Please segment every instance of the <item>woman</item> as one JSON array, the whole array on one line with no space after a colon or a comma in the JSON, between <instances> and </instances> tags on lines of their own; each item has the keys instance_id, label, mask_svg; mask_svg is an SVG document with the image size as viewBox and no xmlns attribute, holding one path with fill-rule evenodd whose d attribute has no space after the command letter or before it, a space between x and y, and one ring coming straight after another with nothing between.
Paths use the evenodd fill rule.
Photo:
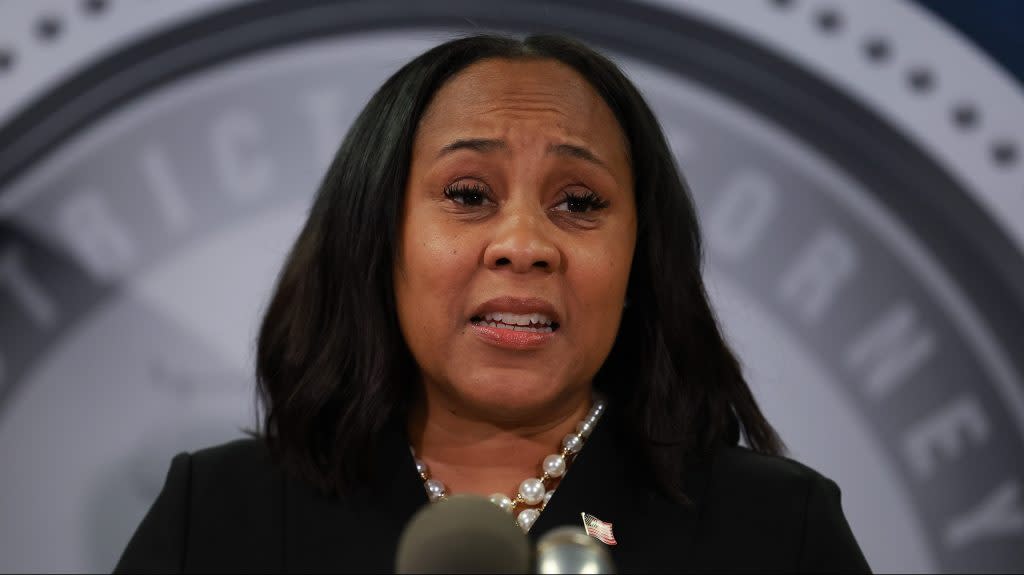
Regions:
<instances>
[{"instance_id":1,"label":"woman","mask_svg":"<svg viewBox=\"0 0 1024 575\"><path fill-rule=\"evenodd\" d=\"M620 571L764 570L865 571L869 569L847 525L835 483L780 455L782 444L761 413L716 323L701 278L701 242L693 203L656 120L636 89L611 62L577 42L547 35L516 39L481 36L448 42L425 53L394 74L368 102L339 149L282 273L259 334L257 376L265 414L262 437L175 457L163 491L126 549L117 570L391 571L401 528L420 507L453 494L485 494L534 538L562 524L579 525L581 512L612 524L615 545L608 547ZM741 430L750 448L736 446Z\"/></svg>"}]
</instances>

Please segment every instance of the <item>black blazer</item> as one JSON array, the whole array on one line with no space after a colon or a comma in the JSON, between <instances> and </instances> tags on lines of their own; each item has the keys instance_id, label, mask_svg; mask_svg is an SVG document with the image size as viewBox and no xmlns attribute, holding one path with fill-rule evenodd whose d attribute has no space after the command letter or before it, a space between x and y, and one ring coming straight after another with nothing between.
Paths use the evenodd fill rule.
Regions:
<instances>
[{"instance_id":1,"label":"black blazer","mask_svg":"<svg viewBox=\"0 0 1024 575\"><path fill-rule=\"evenodd\" d=\"M557 525L581 525L581 511L612 523L617 545L608 549L620 572L757 571L869 572L869 568L843 516L838 485L809 468L789 459L761 455L734 445L724 445L708 463L689 466L684 484L693 506L675 503L660 494L624 439L610 408L583 448L529 534L534 540ZM116 567L116 572L393 572L397 539L413 513L428 502L400 425L389 428L373 465L379 478L374 488L340 498L324 496L302 481L285 475L272 461L263 442L254 439L240 440L189 454L174 457L163 490L133 536Z\"/></svg>"}]
</instances>

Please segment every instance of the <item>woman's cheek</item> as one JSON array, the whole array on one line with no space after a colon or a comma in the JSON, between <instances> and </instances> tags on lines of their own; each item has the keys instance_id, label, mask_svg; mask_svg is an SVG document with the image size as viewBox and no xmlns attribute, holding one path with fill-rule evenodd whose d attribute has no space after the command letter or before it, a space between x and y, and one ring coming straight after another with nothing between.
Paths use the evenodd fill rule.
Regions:
<instances>
[{"instance_id":1,"label":"woman's cheek","mask_svg":"<svg viewBox=\"0 0 1024 575\"><path fill-rule=\"evenodd\" d=\"M452 225L444 223L443 218L435 216L424 218L418 240L417 250L418 256L418 268L423 277L430 278L432 284L444 279L451 268L457 265L458 239L455 235L458 231L451 229Z\"/></svg>"}]
</instances>

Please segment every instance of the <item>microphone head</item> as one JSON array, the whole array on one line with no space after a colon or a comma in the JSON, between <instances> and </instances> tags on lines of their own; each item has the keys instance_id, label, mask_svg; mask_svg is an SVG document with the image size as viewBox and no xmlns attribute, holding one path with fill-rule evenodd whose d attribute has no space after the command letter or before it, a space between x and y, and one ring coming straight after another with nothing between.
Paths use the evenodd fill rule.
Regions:
<instances>
[{"instance_id":1,"label":"microphone head","mask_svg":"<svg viewBox=\"0 0 1024 575\"><path fill-rule=\"evenodd\" d=\"M421 508L408 523L399 540L395 569L399 573L525 573L531 571L531 547L528 538L516 524L512 516L497 507L486 498L469 495L457 495Z\"/></svg>"},{"instance_id":2,"label":"microphone head","mask_svg":"<svg viewBox=\"0 0 1024 575\"><path fill-rule=\"evenodd\" d=\"M610 555L604 545L588 535L581 527L564 526L551 530L540 538L537 544L536 561L537 573L546 574L578 574L582 573L605 574L614 574L616 571Z\"/></svg>"}]
</instances>

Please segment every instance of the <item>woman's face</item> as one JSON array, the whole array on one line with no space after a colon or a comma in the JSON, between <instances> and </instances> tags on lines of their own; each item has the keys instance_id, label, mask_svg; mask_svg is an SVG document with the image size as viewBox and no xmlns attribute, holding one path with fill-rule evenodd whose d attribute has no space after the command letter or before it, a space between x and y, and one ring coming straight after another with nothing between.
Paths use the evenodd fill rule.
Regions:
<instances>
[{"instance_id":1,"label":"woman's face","mask_svg":"<svg viewBox=\"0 0 1024 575\"><path fill-rule=\"evenodd\" d=\"M573 408L589 391L591 380L609 354L620 322L636 236L633 179L625 136L611 110L581 75L555 60L487 60L476 63L449 80L434 97L416 131L394 279L399 319L404 338L420 368L426 393L466 416L511 422Z\"/></svg>"}]
</instances>

